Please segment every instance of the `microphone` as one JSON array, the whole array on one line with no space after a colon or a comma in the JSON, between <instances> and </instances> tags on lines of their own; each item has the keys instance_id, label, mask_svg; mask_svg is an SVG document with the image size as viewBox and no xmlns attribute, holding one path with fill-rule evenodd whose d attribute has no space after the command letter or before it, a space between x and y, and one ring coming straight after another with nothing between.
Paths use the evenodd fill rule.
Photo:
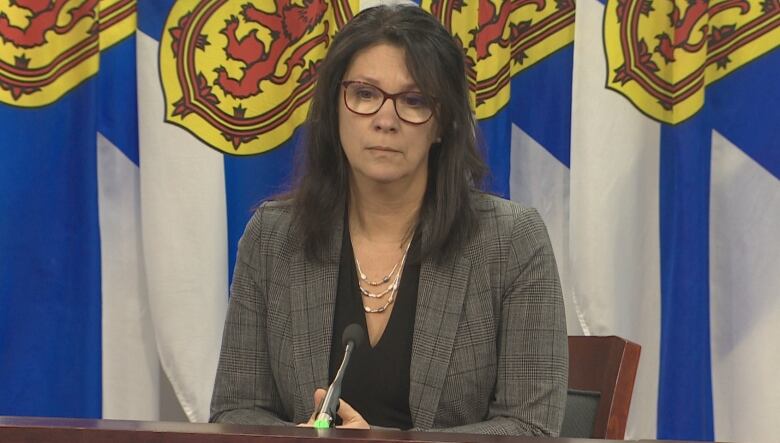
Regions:
<instances>
[{"instance_id":1,"label":"microphone","mask_svg":"<svg viewBox=\"0 0 780 443\"><path fill-rule=\"evenodd\" d=\"M342 381L351 355L354 349L359 348L365 342L365 332L359 324L354 323L347 326L344 330L342 336L342 344L345 348L344 357L335 377L318 409L313 428L320 429L330 428L334 426L334 420L337 414Z\"/></svg>"}]
</instances>

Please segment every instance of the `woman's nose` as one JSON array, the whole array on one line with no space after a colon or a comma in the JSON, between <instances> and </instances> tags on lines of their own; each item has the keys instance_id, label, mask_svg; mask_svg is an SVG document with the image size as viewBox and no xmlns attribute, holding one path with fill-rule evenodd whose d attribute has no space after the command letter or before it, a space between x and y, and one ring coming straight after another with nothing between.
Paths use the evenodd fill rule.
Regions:
<instances>
[{"instance_id":1,"label":"woman's nose","mask_svg":"<svg viewBox=\"0 0 780 443\"><path fill-rule=\"evenodd\" d=\"M397 131L400 121L395 109L395 103L391 98L387 98L375 115L375 128L380 130L393 131Z\"/></svg>"}]
</instances>

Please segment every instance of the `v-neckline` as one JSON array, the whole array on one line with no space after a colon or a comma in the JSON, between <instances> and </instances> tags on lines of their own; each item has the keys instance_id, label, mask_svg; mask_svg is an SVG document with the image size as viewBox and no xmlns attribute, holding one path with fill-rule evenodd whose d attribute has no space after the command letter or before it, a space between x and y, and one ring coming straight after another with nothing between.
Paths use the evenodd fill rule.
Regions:
<instances>
[{"instance_id":1,"label":"v-neckline","mask_svg":"<svg viewBox=\"0 0 780 443\"><path fill-rule=\"evenodd\" d=\"M345 239L349 248L350 260L351 288L357 299L356 309L360 310L360 324L366 333L366 338L369 352L376 352L378 347L382 344L387 333L395 322L393 320L396 316L397 307L402 302L399 297L401 283L406 276L404 271L407 265L398 272L401 272L401 280L399 280L399 288L396 293L392 308L382 333L375 344L371 344L370 338L368 332L367 319L366 315L373 315L366 312L363 307L363 296L359 288L359 284L355 259L355 254L351 239L351 234L347 226L345 228Z\"/></svg>"}]
</instances>

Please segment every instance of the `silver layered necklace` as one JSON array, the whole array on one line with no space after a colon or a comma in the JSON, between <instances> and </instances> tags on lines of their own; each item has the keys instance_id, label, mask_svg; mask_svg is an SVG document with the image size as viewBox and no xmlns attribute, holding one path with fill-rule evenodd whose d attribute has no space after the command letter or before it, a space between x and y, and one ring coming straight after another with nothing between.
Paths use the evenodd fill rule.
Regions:
<instances>
[{"instance_id":1,"label":"silver layered necklace","mask_svg":"<svg viewBox=\"0 0 780 443\"><path fill-rule=\"evenodd\" d=\"M377 281L373 281L369 280L361 268L360 263L356 255L354 257L359 279L358 284L361 294L365 297L376 299L380 299L389 294L385 304L374 309L364 305L364 309L366 313L380 313L385 311L394 301L400 284L400 280L411 242L409 241L400 260L395 264L389 273ZM372 292L369 288L381 286L390 282L389 286L383 290L378 292Z\"/></svg>"}]
</instances>

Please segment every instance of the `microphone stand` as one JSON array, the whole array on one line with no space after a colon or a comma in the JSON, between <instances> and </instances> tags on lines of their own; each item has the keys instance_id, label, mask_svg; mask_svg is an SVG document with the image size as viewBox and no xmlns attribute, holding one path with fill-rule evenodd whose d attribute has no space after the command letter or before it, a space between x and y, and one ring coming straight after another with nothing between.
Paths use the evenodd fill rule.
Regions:
<instances>
[{"instance_id":1,"label":"microphone stand","mask_svg":"<svg viewBox=\"0 0 780 443\"><path fill-rule=\"evenodd\" d=\"M346 345L344 357L335 377L333 382L330 386L322 402L320 411L315 419L314 424L314 429L324 429L334 427L334 420L338 410L342 380L344 376L349 359L355 347L355 342L351 340Z\"/></svg>"}]
</instances>

